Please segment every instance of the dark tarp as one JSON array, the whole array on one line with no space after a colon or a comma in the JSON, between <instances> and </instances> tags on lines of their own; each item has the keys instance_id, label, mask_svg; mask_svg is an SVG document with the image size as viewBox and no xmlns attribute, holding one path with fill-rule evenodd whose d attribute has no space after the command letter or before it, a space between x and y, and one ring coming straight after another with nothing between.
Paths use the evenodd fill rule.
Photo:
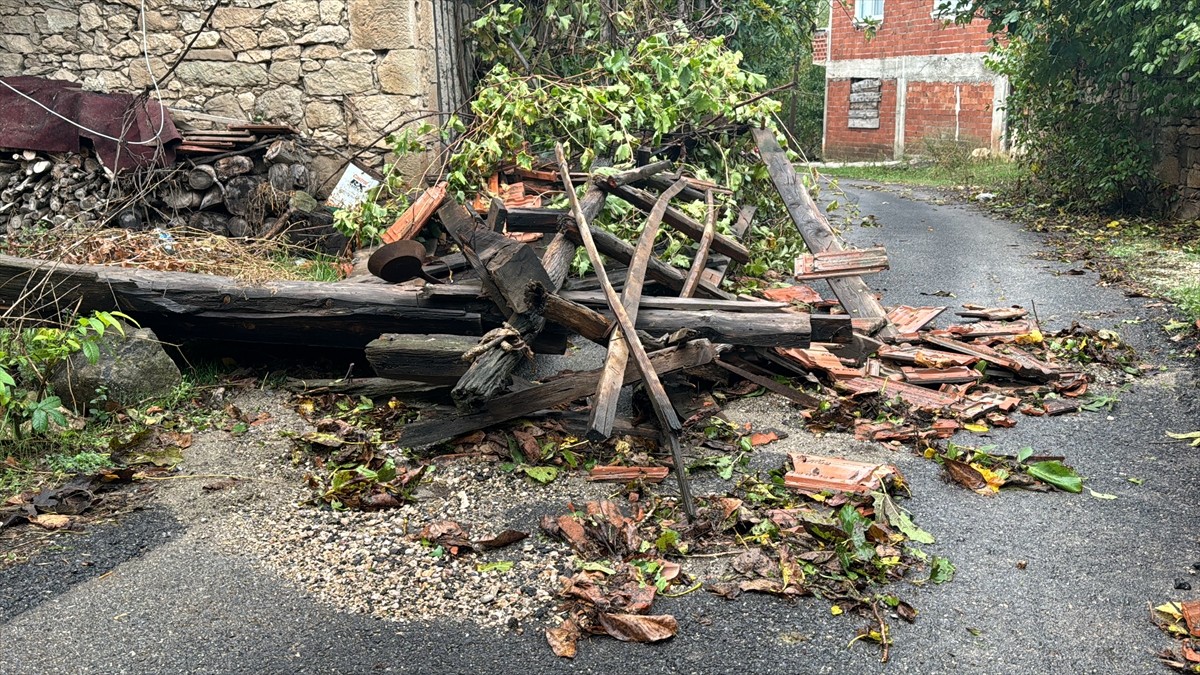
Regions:
<instances>
[{"instance_id":1,"label":"dark tarp","mask_svg":"<svg viewBox=\"0 0 1200 675\"><path fill-rule=\"evenodd\" d=\"M181 138L164 107L156 101L148 99L138 101L133 94L108 94L83 90L78 83L34 77L21 76L0 78L5 83L80 126L84 129L54 115L5 86L0 85L0 147L45 152L79 152L82 138L91 142L100 161L111 170L117 171L156 164L162 166L174 163L174 147ZM93 132L125 140L121 142L102 137ZM136 144L154 139L161 126L161 131L156 142Z\"/></svg>"}]
</instances>

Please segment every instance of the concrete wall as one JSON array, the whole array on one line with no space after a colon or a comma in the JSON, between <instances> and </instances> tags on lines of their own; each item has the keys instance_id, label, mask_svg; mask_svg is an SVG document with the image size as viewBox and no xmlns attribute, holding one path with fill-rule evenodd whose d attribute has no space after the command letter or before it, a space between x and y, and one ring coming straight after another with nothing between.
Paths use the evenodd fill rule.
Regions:
<instances>
[{"instance_id":1,"label":"concrete wall","mask_svg":"<svg viewBox=\"0 0 1200 675\"><path fill-rule=\"evenodd\" d=\"M977 21L965 26L948 26L932 12L939 0L884 0L884 16L873 39L868 40L864 29L853 21L853 1L845 9L835 4L831 14L828 53L824 156L828 159L870 160L891 159L924 152L927 139L951 139L998 151L1004 150L1006 80L987 69L984 58L990 45L985 22ZM884 94L880 103L880 129L853 128L849 115L850 82L865 78L882 78ZM885 129L889 119L893 126Z\"/></svg>"},{"instance_id":2,"label":"concrete wall","mask_svg":"<svg viewBox=\"0 0 1200 675\"><path fill-rule=\"evenodd\" d=\"M464 97L454 72L456 26L454 0L232 0L232 6L220 7L174 75L162 88L163 103L175 108L240 119L291 124L315 142L329 147L315 172L326 175L337 168L336 150L351 150L371 146L399 118L421 111L454 108ZM34 75L81 82L86 88L102 91L139 91L164 74L200 27L211 3L207 0L146 0L145 26L149 68L143 53L138 0L75 2L64 0L0 0L0 75ZM378 167L384 146L380 143L367 156L367 164Z\"/></svg>"}]
</instances>

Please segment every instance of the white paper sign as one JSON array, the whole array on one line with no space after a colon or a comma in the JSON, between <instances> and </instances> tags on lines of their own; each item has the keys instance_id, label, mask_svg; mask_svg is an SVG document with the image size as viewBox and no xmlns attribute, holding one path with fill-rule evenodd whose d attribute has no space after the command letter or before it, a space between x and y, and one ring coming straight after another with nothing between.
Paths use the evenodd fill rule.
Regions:
<instances>
[{"instance_id":1,"label":"white paper sign","mask_svg":"<svg viewBox=\"0 0 1200 675\"><path fill-rule=\"evenodd\" d=\"M380 181L373 178L364 170L350 162L346 167L337 184L326 201L327 205L336 208L351 208L362 202L370 189L380 184Z\"/></svg>"}]
</instances>

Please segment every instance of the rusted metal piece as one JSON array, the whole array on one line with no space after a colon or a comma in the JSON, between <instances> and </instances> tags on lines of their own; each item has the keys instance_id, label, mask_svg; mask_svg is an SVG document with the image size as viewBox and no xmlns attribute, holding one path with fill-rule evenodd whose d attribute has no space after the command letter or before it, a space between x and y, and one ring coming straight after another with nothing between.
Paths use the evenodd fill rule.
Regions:
<instances>
[{"instance_id":1,"label":"rusted metal piece","mask_svg":"<svg viewBox=\"0 0 1200 675\"><path fill-rule=\"evenodd\" d=\"M425 274L423 267L426 256L426 250L423 244L409 239L402 239L387 244L377 249L368 260L368 268L372 275L389 282L399 283L420 277L435 283L441 283Z\"/></svg>"},{"instance_id":2,"label":"rusted metal piece","mask_svg":"<svg viewBox=\"0 0 1200 675\"><path fill-rule=\"evenodd\" d=\"M891 465L865 463L833 457L827 457L799 454L792 454L793 469L785 474L784 480L786 487L807 492L818 492L826 490L859 493L867 493L880 489L885 479L891 478L903 481L903 477L897 468Z\"/></svg>"},{"instance_id":3,"label":"rusted metal piece","mask_svg":"<svg viewBox=\"0 0 1200 675\"><path fill-rule=\"evenodd\" d=\"M837 251L826 251L813 254L803 254L794 260L794 278L801 280L810 280L857 276L879 272L890 269L885 249L879 247L868 249L852 249Z\"/></svg>"},{"instance_id":4,"label":"rusted metal piece","mask_svg":"<svg viewBox=\"0 0 1200 675\"><path fill-rule=\"evenodd\" d=\"M660 483L669 475L669 468L665 467L639 466L596 466L589 471L588 480L595 482L625 482L639 480L650 483Z\"/></svg>"},{"instance_id":5,"label":"rusted metal piece","mask_svg":"<svg viewBox=\"0 0 1200 675\"><path fill-rule=\"evenodd\" d=\"M965 318L975 318L990 321L1010 321L1024 318L1028 313L1028 311L1018 306L994 308L971 304L963 304L964 311L955 312L957 316Z\"/></svg>"},{"instance_id":6,"label":"rusted metal piece","mask_svg":"<svg viewBox=\"0 0 1200 675\"><path fill-rule=\"evenodd\" d=\"M944 368L924 368L902 367L901 371L904 375L906 382L925 385L954 384L973 382L977 381L982 377L981 373L971 368L963 366Z\"/></svg>"},{"instance_id":7,"label":"rusted metal piece","mask_svg":"<svg viewBox=\"0 0 1200 675\"><path fill-rule=\"evenodd\" d=\"M906 383L873 376L862 376L857 378L836 381L834 385L856 394L877 393L887 397L897 397L918 408L931 411L940 411L962 401L961 395L937 391Z\"/></svg>"},{"instance_id":8,"label":"rusted metal piece","mask_svg":"<svg viewBox=\"0 0 1200 675\"><path fill-rule=\"evenodd\" d=\"M887 319L898 335L898 339L912 339L908 336L913 336L939 316L948 307L916 307L900 305L887 312Z\"/></svg>"}]
</instances>

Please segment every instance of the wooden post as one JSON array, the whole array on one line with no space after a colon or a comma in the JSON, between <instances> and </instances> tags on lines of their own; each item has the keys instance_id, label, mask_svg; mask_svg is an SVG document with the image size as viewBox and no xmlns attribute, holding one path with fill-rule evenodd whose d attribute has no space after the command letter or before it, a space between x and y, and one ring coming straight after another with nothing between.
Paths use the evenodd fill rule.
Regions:
<instances>
[{"instance_id":1,"label":"wooden post","mask_svg":"<svg viewBox=\"0 0 1200 675\"><path fill-rule=\"evenodd\" d=\"M620 331L614 331L610 338L604 369L593 403L587 436L590 440L600 440L608 438L611 434L621 387L620 383L628 360L629 348L625 334ZM648 260L653 256L654 243L666 208L670 200L688 183L681 179L661 194L644 226L628 269L625 285L621 298L621 304L635 323Z\"/></svg>"},{"instance_id":2,"label":"wooden post","mask_svg":"<svg viewBox=\"0 0 1200 675\"><path fill-rule=\"evenodd\" d=\"M715 234L716 212L712 190L707 190L705 194L707 213L704 231L698 245L698 249L679 297L689 298L693 296L707 264L709 249Z\"/></svg>"},{"instance_id":3,"label":"wooden post","mask_svg":"<svg viewBox=\"0 0 1200 675\"><path fill-rule=\"evenodd\" d=\"M578 230L619 328L624 333L637 369L642 376L663 433L671 450L685 511L690 521L695 519L695 507L687 480L682 454L677 441L670 441L683 428L674 409L638 338L633 322L625 311L619 297L609 282L599 252L591 235L589 224L576 196L570 176L569 167L561 143L556 143L556 155L564 184L577 224Z\"/></svg>"}]
</instances>

